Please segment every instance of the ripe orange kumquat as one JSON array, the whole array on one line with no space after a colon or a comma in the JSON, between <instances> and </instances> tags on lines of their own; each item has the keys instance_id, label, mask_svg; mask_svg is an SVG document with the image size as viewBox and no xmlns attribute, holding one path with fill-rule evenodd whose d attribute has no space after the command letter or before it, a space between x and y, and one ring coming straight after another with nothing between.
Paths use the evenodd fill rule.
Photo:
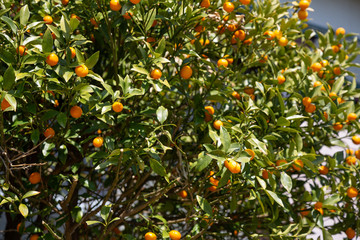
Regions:
<instances>
[{"instance_id":1,"label":"ripe orange kumquat","mask_svg":"<svg viewBox=\"0 0 360 240\"><path fill-rule=\"evenodd\" d=\"M38 240L39 239L39 235L35 234L36 235L30 235L32 236L28 239L31 240Z\"/></svg>"},{"instance_id":2,"label":"ripe orange kumquat","mask_svg":"<svg viewBox=\"0 0 360 240\"><path fill-rule=\"evenodd\" d=\"M94 147L99 148L103 145L103 138L99 136L99 137L94 138L93 141L93 145Z\"/></svg>"},{"instance_id":3,"label":"ripe orange kumquat","mask_svg":"<svg viewBox=\"0 0 360 240\"><path fill-rule=\"evenodd\" d=\"M300 10L298 13L298 17L300 20L304 20L307 19L308 15L308 12L305 10Z\"/></svg>"},{"instance_id":4,"label":"ripe orange kumquat","mask_svg":"<svg viewBox=\"0 0 360 240\"><path fill-rule=\"evenodd\" d=\"M172 230L169 232L169 236L171 240L179 240L181 239L181 235L180 232L179 232L176 230Z\"/></svg>"},{"instance_id":5,"label":"ripe orange kumquat","mask_svg":"<svg viewBox=\"0 0 360 240\"><path fill-rule=\"evenodd\" d=\"M211 115L213 115L215 112L214 108L211 106L205 106L205 110Z\"/></svg>"},{"instance_id":6,"label":"ripe orange kumquat","mask_svg":"<svg viewBox=\"0 0 360 240\"><path fill-rule=\"evenodd\" d=\"M20 45L16 50L17 53L21 56L23 56L27 54L26 49L26 47L22 45Z\"/></svg>"},{"instance_id":7,"label":"ripe orange kumquat","mask_svg":"<svg viewBox=\"0 0 360 240\"><path fill-rule=\"evenodd\" d=\"M153 79L160 79L162 75L162 73L160 69L155 69L153 70L152 70L151 74L150 74Z\"/></svg>"},{"instance_id":8,"label":"ripe orange kumquat","mask_svg":"<svg viewBox=\"0 0 360 240\"><path fill-rule=\"evenodd\" d=\"M40 182L41 181L41 177L40 173L36 172L33 172L29 177L29 182L32 184L36 184Z\"/></svg>"},{"instance_id":9,"label":"ripe orange kumquat","mask_svg":"<svg viewBox=\"0 0 360 240\"><path fill-rule=\"evenodd\" d=\"M242 99L241 98L241 96L237 91L233 91L232 94L232 96L238 100Z\"/></svg>"},{"instance_id":10,"label":"ripe orange kumquat","mask_svg":"<svg viewBox=\"0 0 360 240\"><path fill-rule=\"evenodd\" d=\"M199 5L204 8L209 8L211 4L210 5L210 0L202 0L201 4Z\"/></svg>"},{"instance_id":11,"label":"ripe orange kumquat","mask_svg":"<svg viewBox=\"0 0 360 240\"><path fill-rule=\"evenodd\" d=\"M228 61L225 59L219 59L217 63L218 67L222 67L227 68L228 66Z\"/></svg>"},{"instance_id":12,"label":"ripe orange kumquat","mask_svg":"<svg viewBox=\"0 0 360 240\"><path fill-rule=\"evenodd\" d=\"M337 36L341 35L345 35L346 32L344 28L341 27L336 30L336 34Z\"/></svg>"},{"instance_id":13,"label":"ripe orange kumquat","mask_svg":"<svg viewBox=\"0 0 360 240\"><path fill-rule=\"evenodd\" d=\"M310 4L309 1L305 0L301 0L299 3L299 8L302 10L304 10L308 8Z\"/></svg>"},{"instance_id":14,"label":"ripe orange kumquat","mask_svg":"<svg viewBox=\"0 0 360 240\"><path fill-rule=\"evenodd\" d=\"M188 193L184 190L183 190L179 192L179 195L180 197L185 199L188 195Z\"/></svg>"},{"instance_id":15,"label":"ripe orange kumquat","mask_svg":"<svg viewBox=\"0 0 360 240\"><path fill-rule=\"evenodd\" d=\"M352 137L352 141L354 144L359 145L360 143L360 137L356 135Z\"/></svg>"},{"instance_id":16,"label":"ripe orange kumquat","mask_svg":"<svg viewBox=\"0 0 360 240\"><path fill-rule=\"evenodd\" d=\"M347 117L347 120L350 121L355 121L357 119L357 115L354 113L349 113Z\"/></svg>"},{"instance_id":17,"label":"ripe orange kumquat","mask_svg":"<svg viewBox=\"0 0 360 240\"><path fill-rule=\"evenodd\" d=\"M321 63L317 62L316 62L311 65L311 69L315 72L319 72L320 71L322 67Z\"/></svg>"},{"instance_id":18,"label":"ripe orange kumquat","mask_svg":"<svg viewBox=\"0 0 360 240\"><path fill-rule=\"evenodd\" d=\"M219 120L215 120L217 121L214 121L213 125L215 129L220 130L221 126L223 126L223 122Z\"/></svg>"},{"instance_id":19,"label":"ripe orange kumquat","mask_svg":"<svg viewBox=\"0 0 360 240\"><path fill-rule=\"evenodd\" d=\"M348 239L353 239L356 235L355 229L354 231L350 226L345 232Z\"/></svg>"},{"instance_id":20,"label":"ripe orange kumquat","mask_svg":"<svg viewBox=\"0 0 360 240\"><path fill-rule=\"evenodd\" d=\"M343 128L343 125L339 122L337 122L333 124L333 126L334 130L339 131Z\"/></svg>"},{"instance_id":21,"label":"ripe orange kumquat","mask_svg":"<svg viewBox=\"0 0 360 240\"><path fill-rule=\"evenodd\" d=\"M320 166L319 169L319 173L323 175L327 175L329 171L328 167L324 166Z\"/></svg>"},{"instance_id":22,"label":"ripe orange kumquat","mask_svg":"<svg viewBox=\"0 0 360 240\"><path fill-rule=\"evenodd\" d=\"M55 136L55 130L54 132L53 128L47 128L44 133L44 136L47 138L51 138Z\"/></svg>"},{"instance_id":23,"label":"ripe orange kumquat","mask_svg":"<svg viewBox=\"0 0 360 240\"><path fill-rule=\"evenodd\" d=\"M54 53L52 53L48 55L46 59L46 63L51 66L53 66L57 65L59 60L58 56Z\"/></svg>"},{"instance_id":24,"label":"ripe orange kumquat","mask_svg":"<svg viewBox=\"0 0 360 240\"><path fill-rule=\"evenodd\" d=\"M47 15L43 17L43 22L44 20L45 24L52 24L53 22L53 18L51 16Z\"/></svg>"},{"instance_id":25,"label":"ripe orange kumquat","mask_svg":"<svg viewBox=\"0 0 360 240\"><path fill-rule=\"evenodd\" d=\"M156 240L157 239L156 235L152 232L147 232L145 235L145 240Z\"/></svg>"},{"instance_id":26,"label":"ripe orange kumquat","mask_svg":"<svg viewBox=\"0 0 360 240\"><path fill-rule=\"evenodd\" d=\"M346 164L351 165L355 165L357 161L355 157L353 156L348 156L346 159Z\"/></svg>"},{"instance_id":27,"label":"ripe orange kumquat","mask_svg":"<svg viewBox=\"0 0 360 240\"><path fill-rule=\"evenodd\" d=\"M69 47L69 48L71 52L71 59L74 59L76 55L76 52L74 48L73 47Z\"/></svg>"},{"instance_id":28,"label":"ripe orange kumquat","mask_svg":"<svg viewBox=\"0 0 360 240\"><path fill-rule=\"evenodd\" d=\"M302 160L298 159L296 159L292 165L293 169L299 172L301 171L301 170L304 166L304 164Z\"/></svg>"},{"instance_id":29,"label":"ripe orange kumquat","mask_svg":"<svg viewBox=\"0 0 360 240\"><path fill-rule=\"evenodd\" d=\"M251 0L239 0L243 5L247 5L250 4Z\"/></svg>"},{"instance_id":30,"label":"ripe orange kumquat","mask_svg":"<svg viewBox=\"0 0 360 240\"><path fill-rule=\"evenodd\" d=\"M283 75L279 75L277 78L278 82L278 84L283 84L286 80L284 76Z\"/></svg>"},{"instance_id":31,"label":"ripe orange kumquat","mask_svg":"<svg viewBox=\"0 0 360 240\"><path fill-rule=\"evenodd\" d=\"M283 47L287 46L288 42L288 39L284 37L281 37L279 40L279 45Z\"/></svg>"},{"instance_id":32,"label":"ripe orange kumquat","mask_svg":"<svg viewBox=\"0 0 360 240\"><path fill-rule=\"evenodd\" d=\"M350 198L354 198L358 196L358 190L354 187L349 187L347 190L347 196Z\"/></svg>"},{"instance_id":33,"label":"ripe orange kumquat","mask_svg":"<svg viewBox=\"0 0 360 240\"><path fill-rule=\"evenodd\" d=\"M141 0L130 0L131 3L136 4L140 3Z\"/></svg>"},{"instance_id":34,"label":"ripe orange kumquat","mask_svg":"<svg viewBox=\"0 0 360 240\"><path fill-rule=\"evenodd\" d=\"M81 108L82 107L77 106L73 106L70 110L70 114L72 117L78 119L76 118L80 118L83 112Z\"/></svg>"},{"instance_id":35,"label":"ripe orange kumquat","mask_svg":"<svg viewBox=\"0 0 360 240\"><path fill-rule=\"evenodd\" d=\"M85 77L87 76L89 71L86 65L82 64L82 65L76 67L75 70L76 75L80 77Z\"/></svg>"},{"instance_id":36,"label":"ripe orange kumquat","mask_svg":"<svg viewBox=\"0 0 360 240\"><path fill-rule=\"evenodd\" d=\"M231 13L235 8L234 4L231 2L226 2L223 4L223 8L226 12Z\"/></svg>"},{"instance_id":37,"label":"ripe orange kumquat","mask_svg":"<svg viewBox=\"0 0 360 240\"><path fill-rule=\"evenodd\" d=\"M119 4L119 0L111 0L110 3L110 9L113 11L120 11L121 7L120 2Z\"/></svg>"},{"instance_id":38,"label":"ripe orange kumquat","mask_svg":"<svg viewBox=\"0 0 360 240\"><path fill-rule=\"evenodd\" d=\"M312 102L310 97L304 97L302 100L302 104L306 107L310 105L311 103Z\"/></svg>"},{"instance_id":39,"label":"ripe orange kumquat","mask_svg":"<svg viewBox=\"0 0 360 240\"><path fill-rule=\"evenodd\" d=\"M8 101L4 98L1 103L1 110L3 111L10 107L11 106Z\"/></svg>"},{"instance_id":40,"label":"ripe orange kumquat","mask_svg":"<svg viewBox=\"0 0 360 240\"><path fill-rule=\"evenodd\" d=\"M123 104L119 102L114 102L112 105L112 109L113 111L118 113L122 111L123 109Z\"/></svg>"},{"instance_id":41,"label":"ripe orange kumquat","mask_svg":"<svg viewBox=\"0 0 360 240\"><path fill-rule=\"evenodd\" d=\"M180 71L180 76L184 79L188 79L192 76L193 72L191 67L187 65L188 66L183 66Z\"/></svg>"}]
</instances>

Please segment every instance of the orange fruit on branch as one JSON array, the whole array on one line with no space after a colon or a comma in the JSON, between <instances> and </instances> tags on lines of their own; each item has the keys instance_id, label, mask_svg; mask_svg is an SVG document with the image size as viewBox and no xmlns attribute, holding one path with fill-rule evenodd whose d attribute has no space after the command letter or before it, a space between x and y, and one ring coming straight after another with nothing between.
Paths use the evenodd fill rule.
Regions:
<instances>
[{"instance_id":1,"label":"orange fruit on branch","mask_svg":"<svg viewBox=\"0 0 360 240\"><path fill-rule=\"evenodd\" d=\"M156 235L152 232L147 232L145 235L145 240L156 240L157 239Z\"/></svg>"},{"instance_id":2,"label":"orange fruit on branch","mask_svg":"<svg viewBox=\"0 0 360 240\"><path fill-rule=\"evenodd\" d=\"M70 110L70 114L72 117L78 119L76 118L80 118L83 112L81 108L82 107L77 106L73 106Z\"/></svg>"},{"instance_id":3,"label":"orange fruit on branch","mask_svg":"<svg viewBox=\"0 0 360 240\"><path fill-rule=\"evenodd\" d=\"M40 182L41 181L41 177L40 173L36 172L33 172L29 177L29 182L32 184L36 184Z\"/></svg>"},{"instance_id":4,"label":"orange fruit on branch","mask_svg":"<svg viewBox=\"0 0 360 240\"><path fill-rule=\"evenodd\" d=\"M162 75L162 73L160 69L155 69L153 70L152 70L151 74L150 74L153 79L160 79Z\"/></svg>"},{"instance_id":5,"label":"orange fruit on branch","mask_svg":"<svg viewBox=\"0 0 360 240\"><path fill-rule=\"evenodd\" d=\"M48 55L46 59L46 63L51 66L53 66L57 65L59 60L58 56L54 53L52 53Z\"/></svg>"},{"instance_id":6,"label":"orange fruit on branch","mask_svg":"<svg viewBox=\"0 0 360 240\"><path fill-rule=\"evenodd\" d=\"M172 230L169 232L169 236L171 240L179 240L181 239L181 235L180 232L179 232L176 230Z\"/></svg>"},{"instance_id":7,"label":"orange fruit on branch","mask_svg":"<svg viewBox=\"0 0 360 240\"><path fill-rule=\"evenodd\" d=\"M51 16L47 15L43 17L43 22L44 20L45 24L52 24L53 22L53 18Z\"/></svg>"},{"instance_id":8,"label":"orange fruit on branch","mask_svg":"<svg viewBox=\"0 0 360 240\"><path fill-rule=\"evenodd\" d=\"M119 102L114 102L112 105L113 112L114 111L118 113L122 111L123 109L123 104Z\"/></svg>"},{"instance_id":9,"label":"orange fruit on branch","mask_svg":"<svg viewBox=\"0 0 360 240\"><path fill-rule=\"evenodd\" d=\"M217 121L214 121L213 125L215 129L220 130L221 126L223 126L223 122L219 120L215 120Z\"/></svg>"},{"instance_id":10,"label":"orange fruit on branch","mask_svg":"<svg viewBox=\"0 0 360 240\"><path fill-rule=\"evenodd\" d=\"M54 132L53 128L47 128L44 133L44 136L47 138L51 138L55 136L55 130Z\"/></svg>"},{"instance_id":11,"label":"orange fruit on branch","mask_svg":"<svg viewBox=\"0 0 360 240\"><path fill-rule=\"evenodd\" d=\"M89 71L86 65L82 64L82 65L76 67L75 70L76 75L80 77L85 77L87 76Z\"/></svg>"},{"instance_id":12,"label":"orange fruit on branch","mask_svg":"<svg viewBox=\"0 0 360 240\"><path fill-rule=\"evenodd\" d=\"M99 148L103 145L103 138L99 136L100 137L97 137L93 139L93 143L94 147Z\"/></svg>"},{"instance_id":13,"label":"orange fruit on branch","mask_svg":"<svg viewBox=\"0 0 360 240\"><path fill-rule=\"evenodd\" d=\"M185 66L183 66L180 71L180 76L184 79L189 79L192 75L193 72L191 67L187 65Z\"/></svg>"},{"instance_id":14,"label":"orange fruit on branch","mask_svg":"<svg viewBox=\"0 0 360 240\"><path fill-rule=\"evenodd\" d=\"M110 3L110 9L113 11L120 11L121 7L119 0L111 0Z\"/></svg>"}]
</instances>

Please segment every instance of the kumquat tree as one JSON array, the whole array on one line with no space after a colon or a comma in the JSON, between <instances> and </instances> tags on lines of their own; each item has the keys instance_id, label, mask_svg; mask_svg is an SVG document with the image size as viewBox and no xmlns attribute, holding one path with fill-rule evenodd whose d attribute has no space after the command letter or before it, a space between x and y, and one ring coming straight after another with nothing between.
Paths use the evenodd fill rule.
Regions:
<instances>
[{"instance_id":1,"label":"kumquat tree","mask_svg":"<svg viewBox=\"0 0 360 240\"><path fill-rule=\"evenodd\" d=\"M355 145L360 145L360 106L357 101L360 91L356 87L356 75L350 71L359 65L353 62L360 53L356 34L347 33L341 28L318 32L307 26L308 10L311 18L311 0L280 4L278 0L242 0L238 1L202 0L83 0L21 0L1 0L0 5L0 212L3 217L3 235L5 239L54 239L59 240L112 239L173 239L305 239L317 230L326 239L333 239L334 235L355 239L360 233L359 168L360 150L348 147L346 140L350 138ZM335 146L342 148L334 154L327 154L321 149Z\"/></svg>"}]
</instances>

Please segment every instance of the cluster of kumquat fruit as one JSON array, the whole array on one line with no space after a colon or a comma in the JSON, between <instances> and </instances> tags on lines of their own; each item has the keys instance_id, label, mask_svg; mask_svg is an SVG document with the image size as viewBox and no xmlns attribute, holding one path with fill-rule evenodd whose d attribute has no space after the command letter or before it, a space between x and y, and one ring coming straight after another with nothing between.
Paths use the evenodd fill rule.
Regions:
<instances>
[{"instance_id":1,"label":"cluster of kumquat fruit","mask_svg":"<svg viewBox=\"0 0 360 240\"><path fill-rule=\"evenodd\" d=\"M298 0L285 4L275 0L180 0L108 0L82 1L70 0L18 1L10 0L2 3L0 14L0 198L0 209L6 220L5 239L64 239L68 240L105 239L246 239L289 238L304 239L313 232L321 231L324 239L341 236L353 239L360 234L359 170L360 146L360 92L356 87L356 77L350 67L360 67L355 61L360 52L357 39L342 28L317 33L307 23L311 16L311 0ZM330 219L331 226L324 225Z\"/></svg>"}]
</instances>

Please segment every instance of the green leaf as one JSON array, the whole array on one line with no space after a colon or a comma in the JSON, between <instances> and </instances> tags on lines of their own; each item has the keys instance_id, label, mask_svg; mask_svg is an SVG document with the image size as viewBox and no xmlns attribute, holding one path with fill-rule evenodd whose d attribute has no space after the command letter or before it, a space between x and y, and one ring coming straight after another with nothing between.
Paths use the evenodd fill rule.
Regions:
<instances>
[{"instance_id":1,"label":"green leaf","mask_svg":"<svg viewBox=\"0 0 360 240\"><path fill-rule=\"evenodd\" d=\"M223 146L223 150L227 153L230 146L231 142L231 138L227 130L222 126L221 125L220 132L220 136L221 142Z\"/></svg>"},{"instance_id":2,"label":"green leaf","mask_svg":"<svg viewBox=\"0 0 360 240\"><path fill-rule=\"evenodd\" d=\"M303 141L301 136L299 136L301 135L297 133L295 136L295 140L297 148L297 151L301 152L300 151L302 150L303 146Z\"/></svg>"},{"instance_id":3,"label":"green leaf","mask_svg":"<svg viewBox=\"0 0 360 240\"><path fill-rule=\"evenodd\" d=\"M52 36L49 29L47 29L43 37L42 47L42 51L45 53L50 53L52 50L53 45L53 41Z\"/></svg>"},{"instance_id":4,"label":"green leaf","mask_svg":"<svg viewBox=\"0 0 360 240\"><path fill-rule=\"evenodd\" d=\"M266 182L262 179L260 177L256 176L256 178L259 183L263 189L266 189Z\"/></svg>"},{"instance_id":5,"label":"green leaf","mask_svg":"<svg viewBox=\"0 0 360 240\"><path fill-rule=\"evenodd\" d=\"M340 195L339 194L335 194L333 195L325 200L324 200L323 204L326 205L331 205L333 206L338 203L341 199Z\"/></svg>"},{"instance_id":6,"label":"green leaf","mask_svg":"<svg viewBox=\"0 0 360 240\"><path fill-rule=\"evenodd\" d=\"M106 205L102 207L101 210L101 216L104 221L107 222L107 220L109 216L111 208L111 206L110 205Z\"/></svg>"},{"instance_id":7,"label":"green leaf","mask_svg":"<svg viewBox=\"0 0 360 240\"><path fill-rule=\"evenodd\" d=\"M82 210L79 206L75 206L71 211L71 215L73 219L73 221L74 219L76 223L79 223L81 220L83 216L83 214Z\"/></svg>"},{"instance_id":8,"label":"green leaf","mask_svg":"<svg viewBox=\"0 0 360 240\"><path fill-rule=\"evenodd\" d=\"M156 112L158 121L162 124L164 123L168 116L168 110L162 106L160 106L157 110Z\"/></svg>"},{"instance_id":9,"label":"green leaf","mask_svg":"<svg viewBox=\"0 0 360 240\"><path fill-rule=\"evenodd\" d=\"M55 26L51 25L47 25L47 26L50 30L55 35L57 39L60 39L61 36L59 31Z\"/></svg>"},{"instance_id":10,"label":"green leaf","mask_svg":"<svg viewBox=\"0 0 360 240\"><path fill-rule=\"evenodd\" d=\"M22 215L26 218L28 215L28 209L26 205L22 203L19 205L19 210Z\"/></svg>"},{"instance_id":11,"label":"green leaf","mask_svg":"<svg viewBox=\"0 0 360 240\"><path fill-rule=\"evenodd\" d=\"M40 133L38 129L36 129L32 131L31 135L31 139L34 144L37 144L38 140L39 142Z\"/></svg>"},{"instance_id":12,"label":"green leaf","mask_svg":"<svg viewBox=\"0 0 360 240\"><path fill-rule=\"evenodd\" d=\"M290 121L283 117L280 117L277 122L277 126L290 126Z\"/></svg>"},{"instance_id":13,"label":"green leaf","mask_svg":"<svg viewBox=\"0 0 360 240\"><path fill-rule=\"evenodd\" d=\"M161 163L156 160L152 158L150 160L150 166L154 172L161 176L166 176L166 172L165 168L161 165Z\"/></svg>"},{"instance_id":14,"label":"green leaf","mask_svg":"<svg viewBox=\"0 0 360 240\"><path fill-rule=\"evenodd\" d=\"M156 8L154 8L148 11L147 12L144 17L145 27L145 31L148 31L151 27L155 19L156 13Z\"/></svg>"},{"instance_id":15,"label":"green leaf","mask_svg":"<svg viewBox=\"0 0 360 240\"><path fill-rule=\"evenodd\" d=\"M211 157L207 155L203 155L203 156L199 158L196 164L195 170L199 172L203 170L211 163L212 159Z\"/></svg>"},{"instance_id":16,"label":"green leaf","mask_svg":"<svg viewBox=\"0 0 360 240\"><path fill-rule=\"evenodd\" d=\"M86 60L85 64L89 69L93 68L96 64L99 58L100 52L98 51L95 53Z\"/></svg>"},{"instance_id":17,"label":"green leaf","mask_svg":"<svg viewBox=\"0 0 360 240\"><path fill-rule=\"evenodd\" d=\"M212 210L211 206L208 201L204 198L198 195L197 194L196 198L201 209L205 212L212 217Z\"/></svg>"},{"instance_id":18,"label":"green leaf","mask_svg":"<svg viewBox=\"0 0 360 240\"><path fill-rule=\"evenodd\" d=\"M16 111L17 104L16 100L12 95L8 94L7 95L6 93L5 98L12 107L13 107L14 111Z\"/></svg>"},{"instance_id":19,"label":"green leaf","mask_svg":"<svg viewBox=\"0 0 360 240\"><path fill-rule=\"evenodd\" d=\"M60 112L57 116L57 120L60 126L62 126L64 129L66 126L67 121L67 117L66 114L64 112Z\"/></svg>"},{"instance_id":20,"label":"green leaf","mask_svg":"<svg viewBox=\"0 0 360 240\"><path fill-rule=\"evenodd\" d=\"M333 240L332 234L328 232L325 228L322 229L323 239L326 240Z\"/></svg>"},{"instance_id":21,"label":"green leaf","mask_svg":"<svg viewBox=\"0 0 360 240\"><path fill-rule=\"evenodd\" d=\"M8 24L14 34L17 34L17 31L18 29L15 22L11 19L8 17L4 16L3 15L0 19L4 21L4 22Z\"/></svg>"},{"instance_id":22,"label":"green leaf","mask_svg":"<svg viewBox=\"0 0 360 240\"><path fill-rule=\"evenodd\" d=\"M155 51L155 52L160 54L161 55L163 54L165 50L166 44L165 38L164 37L159 41L158 46Z\"/></svg>"},{"instance_id":23,"label":"green leaf","mask_svg":"<svg viewBox=\"0 0 360 240\"><path fill-rule=\"evenodd\" d=\"M292 181L291 177L284 172L281 172L281 177L280 179L282 184L289 193L291 192L292 186Z\"/></svg>"},{"instance_id":24,"label":"green leaf","mask_svg":"<svg viewBox=\"0 0 360 240\"><path fill-rule=\"evenodd\" d=\"M15 72L12 66L13 65L10 65L5 72L3 78L4 78L3 85L3 89L7 91L11 89L15 82Z\"/></svg>"},{"instance_id":25,"label":"green leaf","mask_svg":"<svg viewBox=\"0 0 360 240\"><path fill-rule=\"evenodd\" d=\"M79 65L84 63L85 61L84 57L82 53L79 49L75 48L77 61L78 61Z\"/></svg>"},{"instance_id":26,"label":"green leaf","mask_svg":"<svg viewBox=\"0 0 360 240\"><path fill-rule=\"evenodd\" d=\"M22 199L25 199L39 194L41 193L37 191L29 191L23 195Z\"/></svg>"},{"instance_id":27,"label":"green leaf","mask_svg":"<svg viewBox=\"0 0 360 240\"><path fill-rule=\"evenodd\" d=\"M226 185L229 179L230 179L231 173L228 169L225 169L222 174L218 185L217 188L220 188Z\"/></svg>"},{"instance_id":28,"label":"green leaf","mask_svg":"<svg viewBox=\"0 0 360 240\"><path fill-rule=\"evenodd\" d=\"M27 5L25 5L21 8L20 13L20 24L24 26L26 26L27 23L30 16L30 13Z\"/></svg>"},{"instance_id":29,"label":"green leaf","mask_svg":"<svg viewBox=\"0 0 360 240\"><path fill-rule=\"evenodd\" d=\"M120 80L120 86L122 89L124 95L125 95L129 92L130 88L130 84L131 82L129 77L127 74L126 77L124 79L122 78L118 75Z\"/></svg>"},{"instance_id":30,"label":"green leaf","mask_svg":"<svg viewBox=\"0 0 360 240\"><path fill-rule=\"evenodd\" d=\"M266 192L269 196L270 197L277 202L280 206L284 207L282 200L277 196L277 194L269 190L265 190Z\"/></svg>"},{"instance_id":31,"label":"green leaf","mask_svg":"<svg viewBox=\"0 0 360 240\"><path fill-rule=\"evenodd\" d=\"M77 18L72 18L71 17L70 22L71 31L75 31L75 30L78 26L80 22Z\"/></svg>"},{"instance_id":32,"label":"green leaf","mask_svg":"<svg viewBox=\"0 0 360 240\"><path fill-rule=\"evenodd\" d=\"M65 39L68 40L70 39L71 32L71 28L67 19L66 20L64 16L62 16L60 20L60 28L65 35Z\"/></svg>"},{"instance_id":33,"label":"green leaf","mask_svg":"<svg viewBox=\"0 0 360 240\"><path fill-rule=\"evenodd\" d=\"M95 224L103 224L103 223L99 221L95 221L91 220L92 221L86 221L87 225L89 226Z\"/></svg>"}]
</instances>

